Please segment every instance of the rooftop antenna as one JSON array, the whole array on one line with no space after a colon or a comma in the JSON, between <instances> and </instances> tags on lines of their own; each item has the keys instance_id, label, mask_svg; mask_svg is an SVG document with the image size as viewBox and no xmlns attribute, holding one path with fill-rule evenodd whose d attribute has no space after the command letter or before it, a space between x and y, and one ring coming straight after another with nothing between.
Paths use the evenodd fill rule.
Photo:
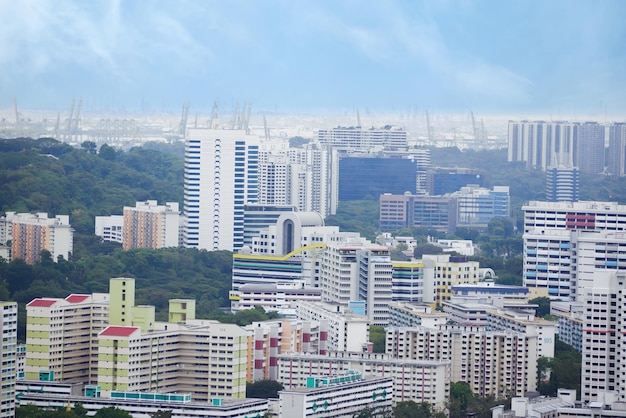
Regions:
<instances>
[{"instance_id":1,"label":"rooftop antenna","mask_svg":"<svg viewBox=\"0 0 626 418\"><path fill-rule=\"evenodd\" d=\"M179 125L178 133L184 137L186 133L186 129L190 104L190 102L189 101L185 101L183 105L180 124Z\"/></svg>"},{"instance_id":2,"label":"rooftop antenna","mask_svg":"<svg viewBox=\"0 0 626 418\"><path fill-rule=\"evenodd\" d=\"M208 125L209 129L213 129L213 125L216 118L217 120L217 108L218 106L216 101L214 101L211 112L211 116L208 122Z\"/></svg>"},{"instance_id":3,"label":"rooftop antenna","mask_svg":"<svg viewBox=\"0 0 626 418\"><path fill-rule=\"evenodd\" d=\"M17 103L16 97L14 97L13 101L14 105L15 119L16 127L19 123L19 115Z\"/></svg>"},{"instance_id":4,"label":"rooftop antenna","mask_svg":"<svg viewBox=\"0 0 626 418\"><path fill-rule=\"evenodd\" d=\"M427 130L427 134L429 145L434 145L433 140L433 135L432 128L428 111L427 109L425 113L426 118Z\"/></svg>"},{"instance_id":5,"label":"rooftop antenna","mask_svg":"<svg viewBox=\"0 0 626 418\"><path fill-rule=\"evenodd\" d=\"M265 139L268 140L270 139L270 131L267 125L266 116L264 115L263 114L264 131L265 135Z\"/></svg>"}]
</instances>

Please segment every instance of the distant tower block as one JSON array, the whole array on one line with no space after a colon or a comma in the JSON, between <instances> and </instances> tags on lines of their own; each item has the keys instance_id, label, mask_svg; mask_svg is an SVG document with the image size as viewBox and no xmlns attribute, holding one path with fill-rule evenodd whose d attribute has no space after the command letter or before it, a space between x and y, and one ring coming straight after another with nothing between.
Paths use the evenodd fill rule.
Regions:
<instances>
[{"instance_id":1,"label":"distant tower block","mask_svg":"<svg viewBox=\"0 0 626 418\"><path fill-rule=\"evenodd\" d=\"M577 202L579 199L579 172L578 168L572 167L566 167L560 166L558 167L552 167L546 170L546 201L553 202Z\"/></svg>"}]
</instances>

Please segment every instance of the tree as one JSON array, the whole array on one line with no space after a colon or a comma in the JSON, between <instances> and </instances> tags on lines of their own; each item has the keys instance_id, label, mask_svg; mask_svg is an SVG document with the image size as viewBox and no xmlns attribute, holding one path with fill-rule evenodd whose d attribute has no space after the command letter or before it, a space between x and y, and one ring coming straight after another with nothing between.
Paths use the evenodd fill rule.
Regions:
<instances>
[{"instance_id":1,"label":"tree","mask_svg":"<svg viewBox=\"0 0 626 418\"><path fill-rule=\"evenodd\" d=\"M16 418L41 418L43 414L43 410L40 409L36 406L32 404L28 404L26 405L20 406L16 408Z\"/></svg>"},{"instance_id":2,"label":"tree","mask_svg":"<svg viewBox=\"0 0 626 418\"><path fill-rule=\"evenodd\" d=\"M459 381L461 382L451 382L450 387L450 391L449 410L451 418L459 418L464 417L467 412L469 407L474 402L474 395L470 386L467 382Z\"/></svg>"},{"instance_id":3,"label":"tree","mask_svg":"<svg viewBox=\"0 0 626 418\"><path fill-rule=\"evenodd\" d=\"M536 315L543 318L544 317L550 314L550 309L551 299L547 297L538 297L530 300L529 299L529 303L538 305L538 307L536 311Z\"/></svg>"},{"instance_id":4,"label":"tree","mask_svg":"<svg viewBox=\"0 0 626 418\"><path fill-rule=\"evenodd\" d=\"M81 148L83 148L87 153L92 154L96 154L97 149L97 145L95 142L91 141L85 141L81 143Z\"/></svg>"},{"instance_id":5,"label":"tree","mask_svg":"<svg viewBox=\"0 0 626 418\"><path fill-rule=\"evenodd\" d=\"M103 144L100 148L99 152L99 156L104 159L110 161L115 161L116 157L116 150L112 147L106 144Z\"/></svg>"},{"instance_id":6,"label":"tree","mask_svg":"<svg viewBox=\"0 0 626 418\"><path fill-rule=\"evenodd\" d=\"M373 352L378 353L385 353L385 347L386 333L384 327L371 325L370 328L370 340L373 344Z\"/></svg>"},{"instance_id":7,"label":"tree","mask_svg":"<svg viewBox=\"0 0 626 418\"><path fill-rule=\"evenodd\" d=\"M80 403L75 403L74 405L73 412L79 417L86 417L88 412L88 410Z\"/></svg>"},{"instance_id":8,"label":"tree","mask_svg":"<svg viewBox=\"0 0 626 418\"><path fill-rule=\"evenodd\" d=\"M426 402L418 403L412 400L407 401L402 401L397 403L393 410L393 414L394 418L445 418L446 414L441 411L436 411L430 403Z\"/></svg>"},{"instance_id":9,"label":"tree","mask_svg":"<svg viewBox=\"0 0 626 418\"><path fill-rule=\"evenodd\" d=\"M420 245L415 248L413 252L415 258L420 258L425 254L443 254L443 248L440 247L436 245L427 243L427 244Z\"/></svg>"},{"instance_id":10,"label":"tree","mask_svg":"<svg viewBox=\"0 0 626 418\"><path fill-rule=\"evenodd\" d=\"M132 415L125 411L121 409L114 407L106 407L98 410L94 416L96 418L132 418Z\"/></svg>"},{"instance_id":11,"label":"tree","mask_svg":"<svg viewBox=\"0 0 626 418\"><path fill-rule=\"evenodd\" d=\"M171 418L172 416L172 411L170 410L163 411L159 410L158 411L151 413L150 416L152 418Z\"/></svg>"},{"instance_id":12,"label":"tree","mask_svg":"<svg viewBox=\"0 0 626 418\"><path fill-rule=\"evenodd\" d=\"M265 379L261 380L258 380L254 382L246 382L246 398L257 398L261 399L278 398L278 392L284 389L283 385L275 380L269 379Z\"/></svg>"}]
</instances>

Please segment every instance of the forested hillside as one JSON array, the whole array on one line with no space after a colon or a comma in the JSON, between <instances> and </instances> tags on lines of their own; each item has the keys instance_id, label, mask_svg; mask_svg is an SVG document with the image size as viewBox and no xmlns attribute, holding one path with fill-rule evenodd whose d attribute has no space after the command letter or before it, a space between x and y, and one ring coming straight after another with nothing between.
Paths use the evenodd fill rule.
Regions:
<instances>
[{"instance_id":1,"label":"forested hillside","mask_svg":"<svg viewBox=\"0 0 626 418\"><path fill-rule=\"evenodd\" d=\"M104 144L97 154L95 144L87 143L80 150L52 139L0 139L0 211L31 212L48 212L51 216L68 214L73 228L80 234L94 233L94 216L100 215L121 214L123 206L134 206L135 202L150 199L162 202L169 201L182 202L184 158L143 147L134 148L126 152L118 151Z\"/></svg>"},{"instance_id":2,"label":"forested hillside","mask_svg":"<svg viewBox=\"0 0 626 418\"><path fill-rule=\"evenodd\" d=\"M47 212L50 216L70 214L70 222L74 229L74 252L70 260L59 260L56 264L46 251L40 263L29 265L18 259L9 263L0 259L0 300L13 300L19 302L22 310L24 304L36 297L64 297L71 293L108 292L108 280L113 277L131 277L136 279L137 303L155 305L159 318L163 319L166 312L168 299L179 297L196 299L198 317L219 317L219 308L227 305L231 281L232 254L226 251L210 252L193 249L173 248L157 250L143 249L123 251L119 244L103 242L93 234L95 215L122 214L123 206L134 206L136 201L151 199L162 203L166 201L182 202L183 186L183 158L177 146L161 147L175 151L170 153L144 147L123 152L104 145L98 151L93 143L86 143L79 150L52 139L20 139L0 139L0 211L33 212ZM22 335L24 315L20 315L20 335Z\"/></svg>"}]
</instances>

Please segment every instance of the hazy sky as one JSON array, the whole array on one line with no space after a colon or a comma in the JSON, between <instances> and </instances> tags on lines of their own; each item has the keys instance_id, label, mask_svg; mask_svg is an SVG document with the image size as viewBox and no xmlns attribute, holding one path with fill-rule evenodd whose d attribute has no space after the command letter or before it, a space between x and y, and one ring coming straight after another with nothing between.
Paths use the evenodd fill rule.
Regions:
<instances>
[{"instance_id":1,"label":"hazy sky","mask_svg":"<svg viewBox=\"0 0 626 418\"><path fill-rule=\"evenodd\" d=\"M529 0L515 1L373 0L369 1L315 0L126 1L0 0L0 107L10 106L15 96L20 106L35 108L68 108L72 98L82 96L87 109L178 110L187 99L195 110L209 109L215 99L223 109L237 102L253 102L253 110L304 111L348 109L424 109L507 113L580 112L626 114L626 1Z\"/></svg>"}]
</instances>

